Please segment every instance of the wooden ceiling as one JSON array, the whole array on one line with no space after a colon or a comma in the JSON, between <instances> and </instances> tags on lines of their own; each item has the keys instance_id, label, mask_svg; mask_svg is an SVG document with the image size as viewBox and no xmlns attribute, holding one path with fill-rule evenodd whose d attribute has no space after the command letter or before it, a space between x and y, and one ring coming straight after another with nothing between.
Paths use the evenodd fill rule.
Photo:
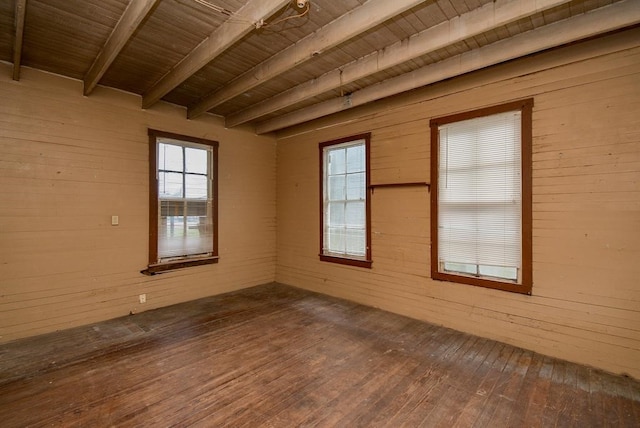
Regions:
<instances>
[{"instance_id":1,"label":"wooden ceiling","mask_svg":"<svg viewBox=\"0 0 640 428\"><path fill-rule=\"evenodd\" d=\"M207 111L224 117L228 127L249 123L259 133L274 131L518 57L638 24L640 20L640 0L339 0L0 0L0 60L13 63L13 78L18 80L21 65L83 80L85 95L90 96L97 84L140 94L142 108L151 108L160 99L186 107L188 117L194 119Z\"/></svg>"}]
</instances>

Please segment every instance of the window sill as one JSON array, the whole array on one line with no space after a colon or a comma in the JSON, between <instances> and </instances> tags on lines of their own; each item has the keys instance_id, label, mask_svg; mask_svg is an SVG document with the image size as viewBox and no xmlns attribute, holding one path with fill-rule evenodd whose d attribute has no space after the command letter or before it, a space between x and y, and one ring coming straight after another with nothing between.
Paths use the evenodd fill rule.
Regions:
<instances>
[{"instance_id":1,"label":"window sill","mask_svg":"<svg viewBox=\"0 0 640 428\"><path fill-rule=\"evenodd\" d=\"M321 254L319 256L321 261L329 262L346 265L367 268L371 269L372 265L372 260L359 259L355 259Z\"/></svg>"},{"instance_id":2,"label":"window sill","mask_svg":"<svg viewBox=\"0 0 640 428\"><path fill-rule=\"evenodd\" d=\"M151 276L169 271L195 266L203 265L212 264L218 263L219 257L217 256L213 256L211 257L202 258L196 259L186 259L169 262L165 263L161 263L149 265L147 269L141 271L142 274Z\"/></svg>"},{"instance_id":3,"label":"window sill","mask_svg":"<svg viewBox=\"0 0 640 428\"><path fill-rule=\"evenodd\" d=\"M439 272L432 272L431 277L435 280L466 284L471 285L517 293L531 295L532 285L523 284L519 284L511 282L505 282L483 278Z\"/></svg>"}]
</instances>

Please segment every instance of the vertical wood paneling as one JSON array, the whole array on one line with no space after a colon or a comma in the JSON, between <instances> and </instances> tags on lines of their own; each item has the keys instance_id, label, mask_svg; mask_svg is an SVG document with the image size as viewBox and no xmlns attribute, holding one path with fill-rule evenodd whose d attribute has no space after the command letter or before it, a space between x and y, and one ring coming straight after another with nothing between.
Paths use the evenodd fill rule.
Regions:
<instances>
[{"instance_id":1,"label":"vertical wood paneling","mask_svg":"<svg viewBox=\"0 0 640 428\"><path fill-rule=\"evenodd\" d=\"M327 126L327 119L321 120L315 129L310 125L280 136L278 144L277 281L349 299L551 355L640 378L640 157L640 45L629 43L639 32L631 31L532 57L427 88L421 91L361 109L361 117L352 111L332 119L341 125ZM456 113L533 96L533 296L526 296L429 279L430 235L429 197L426 189L380 188L372 196L373 267L369 270L322 263L317 258L317 178L315 150L318 142L362 132L372 132L372 183L428 181L430 165L428 120L433 117Z\"/></svg>"},{"instance_id":2,"label":"vertical wood paneling","mask_svg":"<svg viewBox=\"0 0 640 428\"><path fill-rule=\"evenodd\" d=\"M81 82L24 68L20 83L9 80L9 65L2 65L0 85L0 256L0 342L115 317L272 281L275 275L275 140L244 131L225 129L221 120L212 116L193 121L184 120L184 109L165 104L146 111L141 110L139 97L98 87L91 98L82 97ZM219 141L220 262L216 265L202 266L150 277L138 273L147 265L148 195L147 127ZM111 227L111 215L119 215L120 225ZM147 302L140 305L137 295L146 293Z\"/></svg>"}]
</instances>

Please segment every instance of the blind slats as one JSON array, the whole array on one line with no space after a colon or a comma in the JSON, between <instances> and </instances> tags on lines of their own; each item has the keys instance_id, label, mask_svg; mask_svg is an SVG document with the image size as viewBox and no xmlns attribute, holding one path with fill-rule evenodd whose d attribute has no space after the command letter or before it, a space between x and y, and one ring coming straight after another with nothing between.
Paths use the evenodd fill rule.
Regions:
<instances>
[{"instance_id":1,"label":"blind slats","mask_svg":"<svg viewBox=\"0 0 640 428\"><path fill-rule=\"evenodd\" d=\"M485 271L490 275L512 279L514 269L518 270L521 265L521 214L522 210L521 179L521 111L514 111L447 124L439 127L438 227L438 250L439 264L454 270L481 275ZM506 269L492 269L497 266ZM468 265L477 267L472 269Z\"/></svg>"}]
</instances>

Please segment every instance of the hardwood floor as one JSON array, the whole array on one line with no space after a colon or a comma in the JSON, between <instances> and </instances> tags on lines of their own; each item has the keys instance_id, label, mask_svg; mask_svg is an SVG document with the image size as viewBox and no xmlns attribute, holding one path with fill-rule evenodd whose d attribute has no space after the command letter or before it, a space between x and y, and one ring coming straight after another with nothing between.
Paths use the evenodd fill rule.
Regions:
<instances>
[{"instance_id":1,"label":"hardwood floor","mask_svg":"<svg viewBox=\"0 0 640 428\"><path fill-rule=\"evenodd\" d=\"M447 427L640 426L640 381L539 355L533 352L333 298L277 284L270 284L66 331L0 345L0 423L1 427L46 426L205 426L288 427L293 426L388 427Z\"/></svg>"}]
</instances>

